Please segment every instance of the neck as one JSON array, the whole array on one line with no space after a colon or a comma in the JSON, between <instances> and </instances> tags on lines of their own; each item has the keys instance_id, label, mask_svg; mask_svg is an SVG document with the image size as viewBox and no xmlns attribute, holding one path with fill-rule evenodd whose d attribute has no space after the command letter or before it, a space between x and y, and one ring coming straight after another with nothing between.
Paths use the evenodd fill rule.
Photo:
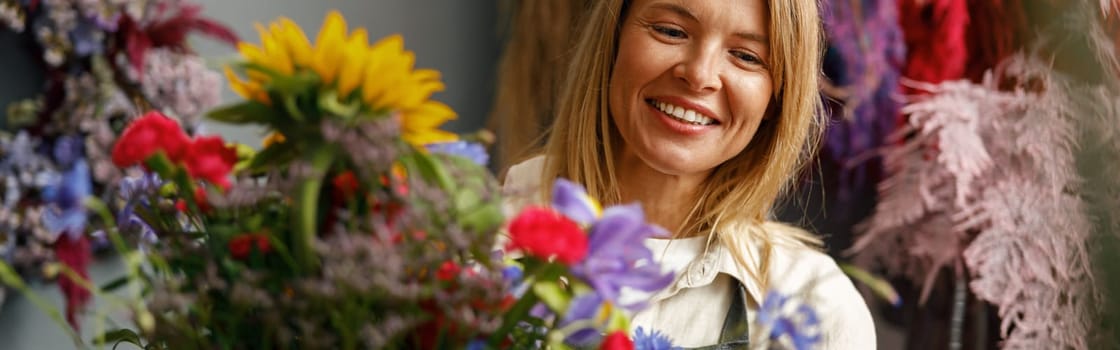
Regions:
<instances>
[{"instance_id":1,"label":"neck","mask_svg":"<svg viewBox=\"0 0 1120 350\"><path fill-rule=\"evenodd\" d=\"M696 234L691 232L679 232L696 204L698 190L708 174L674 175L666 174L649 167L635 155L625 155L617 158L616 165L619 186L622 203L640 202L647 220L666 229L675 237Z\"/></svg>"}]
</instances>

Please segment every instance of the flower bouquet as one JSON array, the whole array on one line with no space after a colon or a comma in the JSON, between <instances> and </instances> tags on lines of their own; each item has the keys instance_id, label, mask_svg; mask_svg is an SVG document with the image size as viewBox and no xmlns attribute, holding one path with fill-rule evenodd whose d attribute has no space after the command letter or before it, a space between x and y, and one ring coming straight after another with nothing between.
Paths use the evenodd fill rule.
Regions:
<instances>
[{"instance_id":1,"label":"flower bouquet","mask_svg":"<svg viewBox=\"0 0 1120 350\"><path fill-rule=\"evenodd\" d=\"M22 96L0 96L0 100L11 97L17 100L4 107L5 117L0 123L0 239L0 260L9 263L21 277L33 280L55 278L47 267L61 261L80 276L85 276L85 266L92 260L91 248L103 247L104 240L82 234L87 230L88 215L80 200L86 196L109 197L123 174L110 161L108 151L124 126L143 109L158 109L178 119L188 131L193 132L200 113L220 103L221 74L208 70L201 58L192 53L186 39L190 33L200 33L232 45L239 39L225 27L201 16L201 7L181 0L126 0L100 1L46 0L0 0L0 30L9 71L4 84L27 93ZM81 305L90 296L67 277L58 281L72 310ZM70 322L77 325L73 314L66 315Z\"/></svg>"},{"instance_id":2,"label":"flower bouquet","mask_svg":"<svg viewBox=\"0 0 1120 350\"><path fill-rule=\"evenodd\" d=\"M666 232L646 222L638 205L602 208L578 186L559 179L549 207L531 207L506 222L497 182L486 169L483 147L436 128L456 116L448 106L428 98L443 87L437 71L413 68L413 54L405 50L400 36L390 36L370 45L365 29L348 30L342 15L331 11L313 44L293 22L284 18L261 29L261 44L239 43L244 60L225 70L232 86L246 101L209 112L209 118L229 123L260 125L269 131L262 148L255 152L213 136L190 136L177 121L152 111L131 122L111 147L114 165L144 174L122 179L118 196L108 203L91 198L82 202L106 223L105 234L124 258L128 275L98 287L63 266L61 272L75 278L79 287L129 311L134 326L96 333L96 344L127 342L146 348L470 348L578 347L633 348L626 313L644 306L623 297L630 290L653 292L666 286L674 277L660 269L641 240ZM18 286L20 281L1 267L0 276ZM657 333L640 332L643 338L656 339Z\"/></svg>"}]
</instances>

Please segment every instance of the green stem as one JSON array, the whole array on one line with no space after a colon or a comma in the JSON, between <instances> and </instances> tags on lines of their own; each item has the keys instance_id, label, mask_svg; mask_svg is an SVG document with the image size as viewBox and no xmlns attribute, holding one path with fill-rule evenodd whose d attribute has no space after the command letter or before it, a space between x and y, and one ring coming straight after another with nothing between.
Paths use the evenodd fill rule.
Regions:
<instances>
[{"instance_id":1,"label":"green stem","mask_svg":"<svg viewBox=\"0 0 1120 350\"><path fill-rule=\"evenodd\" d=\"M498 331L492 334L489 340L489 346L492 348L498 348L506 336L510 334L513 328L520 320L524 320L529 311L542 299L530 288L510 309L510 311L503 316L503 322ZM534 283L531 281L551 281L556 279L563 271L563 266L555 264L544 264L524 277L525 283Z\"/></svg>"},{"instance_id":2,"label":"green stem","mask_svg":"<svg viewBox=\"0 0 1120 350\"><path fill-rule=\"evenodd\" d=\"M47 314L49 318L58 324L60 328L64 329L74 342L75 346L84 349L88 348L79 335L74 330L64 319L60 311L54 307L52 303L43 298L31 290L11 267L4 262L0 260L0 281L19 291L42 311Z\"/></svg>"},{"instance_id":3,"label":"green stem","mask_svg":"<svg viewBox=\"0 0 1120 350\"><path fill-rule=\"evenodd\" d=\"M317 236L318 202L319 196L326 173L333 161L335 155L331 148L320 146L311 156L312 173L300 186L297 199L297 212L294 218L296 222L295 226L297 231L296 240L293 244L294 252L301 263L301 267L306 268L305 272L314 270L318 263L313 247L314 241Z\"/></svg>"},{"instance_id":4,"label":"green stem","mask_svg":"<svg viewBox=\"0 0 1120 350\"><path fill-rule=\"evenodd\" d=\"M518 321L523 319L524 317L539 300L538 296L530 291L527 293L511 307L510 312L504 315L502 325L496 332L492 334L489 340L489 344L491 348L499 348L501 344L510 333Z\"/></svg>"}]
</instances>

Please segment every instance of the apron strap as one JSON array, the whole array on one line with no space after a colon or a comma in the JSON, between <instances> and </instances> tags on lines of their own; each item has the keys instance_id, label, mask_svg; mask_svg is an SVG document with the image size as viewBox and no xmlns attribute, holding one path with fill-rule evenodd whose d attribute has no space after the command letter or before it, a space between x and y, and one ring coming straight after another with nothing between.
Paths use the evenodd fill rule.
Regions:
<instances>
[{"instance_id":1,"label":"apron strap","mask_svg":"<svg viewBox=\"0 0 1120 350\"><path fill-rule=\"evenodd\" d=\"M746 288L736 279L732 278L733 282L731 284L732 302L725 318L720 337L719 344L696 348L698 350L726 350L749 349L750 341L748 311L746 299Z\"/></svg>"}]
</instances>

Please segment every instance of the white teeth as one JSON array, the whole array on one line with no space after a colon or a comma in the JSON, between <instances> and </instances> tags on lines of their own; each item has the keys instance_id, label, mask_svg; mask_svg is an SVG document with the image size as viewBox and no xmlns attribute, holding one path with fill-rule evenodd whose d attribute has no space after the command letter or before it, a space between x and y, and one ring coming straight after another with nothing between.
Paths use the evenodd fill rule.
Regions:
<instances>
[{"instance_id":1,"label":"white teeth","mask_svg":"<svg viewBox=\"0 0 1120 350\"><path fill-rule=\"evenodd\" d=\"M655 102L654 106L661 111L679 120L698 125L710 125L716 122L714 119L706 117L702 113L669 104L662 102Z\"/></svg>"}]
</instances>

